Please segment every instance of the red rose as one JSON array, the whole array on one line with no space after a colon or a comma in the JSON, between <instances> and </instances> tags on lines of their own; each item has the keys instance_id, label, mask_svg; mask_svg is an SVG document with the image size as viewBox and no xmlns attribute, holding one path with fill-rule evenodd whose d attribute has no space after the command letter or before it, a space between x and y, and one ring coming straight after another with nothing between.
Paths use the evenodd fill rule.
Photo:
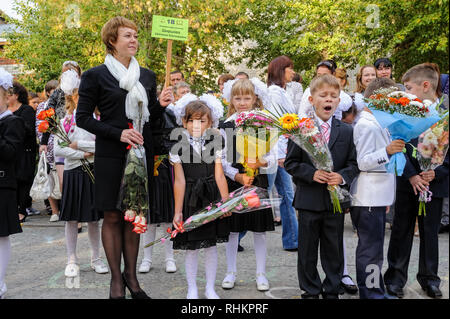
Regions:
<instances>
[{"instance_id":1,"label":"red rose","mask_svg":"<svg viewBox=\"0 0 450 319\"><path fill-rule=\"evenodd\" d=\"M49 128L49 123L45 120L41 122L38 127L38 131L42 133L48 132L47 131Z\"/></svg>"}]
</instances>

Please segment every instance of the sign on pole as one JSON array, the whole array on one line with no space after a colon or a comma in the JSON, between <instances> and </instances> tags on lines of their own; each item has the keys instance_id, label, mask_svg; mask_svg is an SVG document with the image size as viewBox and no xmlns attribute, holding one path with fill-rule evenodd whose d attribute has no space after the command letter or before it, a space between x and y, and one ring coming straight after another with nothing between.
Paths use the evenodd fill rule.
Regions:
<instances>
[{"instance_id":1,"label":"sign on pole","mask_svg":"<svg viewBox=\"0 0 450 319\"><path fill-rule=\"evenodd\" d=\"M188 19L182 19L162 16L154 15L152 21L152 37L168 39L167 51L166 74L165 83L164 87L168 87L170 80L171 61L172 53L172 40L183 41L187 41L188 37Z\"/></svg>"}]
</instances>

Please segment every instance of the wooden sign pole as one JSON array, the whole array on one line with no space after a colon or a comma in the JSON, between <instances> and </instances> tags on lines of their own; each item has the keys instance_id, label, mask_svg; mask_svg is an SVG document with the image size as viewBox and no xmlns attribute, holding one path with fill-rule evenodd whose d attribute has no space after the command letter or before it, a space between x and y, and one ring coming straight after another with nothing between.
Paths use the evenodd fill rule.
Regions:
<instances>
[{"instance_id":1,"label":"wooden sign pole","mask_svg":"<svg viewBox=\"0 0 450 319\"><path fill-rule=\"evenodd\" d=\"M164 88L170 86L170 78L172 54L172 41L173 40L169 39L167 45L167 53L166 70L166 74Z\"/></svg>"}]
</instances>

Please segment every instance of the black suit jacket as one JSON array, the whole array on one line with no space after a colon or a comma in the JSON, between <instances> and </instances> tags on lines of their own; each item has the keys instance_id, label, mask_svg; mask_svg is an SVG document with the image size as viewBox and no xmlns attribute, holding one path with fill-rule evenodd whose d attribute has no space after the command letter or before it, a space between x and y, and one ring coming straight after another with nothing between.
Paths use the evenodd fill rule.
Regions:
<instances>
[{"instance_id":1,"label":"black suit jacket","mask_svg":"<svg viewBox=\"0 0 450 319\"><path fill-rule=\"evenodd\" d=\"M14 189L17 187L16 164L18 158L22 152L25 135L25 128L23 119L13 115L10 115L0 120L0 188L9 188Z\"/></svg>"},{"instance_id":2,"label":"black suit jacket","mask_svg":"<svg viewBox=\"0 0 450 319\"><path fill-rule=\"evenodd\" d=\"M79 90L79 98L76 115L76 122L78 126L88 131L96 136L96 142L95 157L104 157L121 158L125 157L127 144L120 141L121 134L124 129L128 129L128 120L125 113L125 101L128 91L120 88L119 83L108 70L105 64L89 69L82 74ZM150 113L151 119L144 127L143 133L144 141L144 146L147 152L147 156L151 156L153 152L152 142L151 121L162 116L164 109L158 102L156 92L156 77L153 71L141 67L139 80L146 90L148 99L148 108ZM96 105L100 112L100 121L93 118L93 115Z\"/></svg>"},{"instance_id":3,"label":"black suit jacket","mask_svg":"<svg viewBox=\"0 0 450 319\"><path fill-rule=\"evenodd\" d=\"M293 180L296 185L296 191L293 203L293 206L297 209L312 211L332 211L332 205L329 192L327 189L327 184L321 184L312 180L316 169L310 160L308 154L289 139L287 153L284 165L287 172L293 176ZM331 133L328 145L332 156L334 171L340 174L343 178L346 184L340 187L348 189L354 179L359 173L357 162L356 148L353 142L353 130L351 126L333 118L332 122ZM346 203L341 203L341 207L344 209L350 205L350 201Z\"/></svg>"},{"instance_id":4,"label":"black suit jacket","mask_svg":"<svg viewBox=\"0 0 450 319\"><path fill-rule=\"evenodd\" d=\"M419 163L416 159L412 157L413 147L409 143L405 145L406 149L406 164L402 176L397 176L397 192L404 192L414 194L413 189L408 179L413 176L418 175L422 172ZM435 170L435 178L430 184L430 190L433 194L432 197L441 198L448 197L449 189L448 174L449 176L449 154L447 153L446 157L442 165L438 166ZM416 147L418 143L418 139L416 138L412 140L409 142Z\"/></svg>"},{"instance_id":5,"label":"black suit jacket","mask_svg":"<svg viewBox=\"0 0 450 319\"><path fill-rule=\"evenodd\" d=\"M35 127L36 123L36 112L31 106L23 104L20 108L13 113L14 115L23 119L24 127L23 125L24 133L24 140L22 149L18 157L17 170L17 178L22 181L28 181L33 180L36 166L37 143Z\"/></svg>"}]
</instances>

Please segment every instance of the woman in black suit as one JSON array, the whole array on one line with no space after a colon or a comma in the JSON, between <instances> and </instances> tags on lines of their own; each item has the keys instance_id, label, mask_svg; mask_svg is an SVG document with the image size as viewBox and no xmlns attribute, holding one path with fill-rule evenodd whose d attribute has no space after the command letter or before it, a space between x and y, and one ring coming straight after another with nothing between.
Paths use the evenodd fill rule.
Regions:
<instances>
[{"instance_id":1,"label":"woman in black suit","mask_svg":"<svg viewBox=\"0 0 450 319\"><path fill-rule=\"evenodd\" d=\"M152 71L139 67L134 56L138 49L137 28L133 21L117 16L106 23L102 30L102 38L108 53L104 64L90 69L83 73L79 90L79 99L76 120L78 126L96 135L95 172L95 207L104 212L104 220L102 230L102 240L111 272L110 298L124 298L125 294L124 287L127 286L133 298L149 298L140 287L136 275L136 266L139 247L139 235L133 232L133 224L124 221L124 213L116 208L126 158L127 146L139 144L146 148L150 179L153 169L151 134L148 119L149 114L153 119L161 116L165 107L173 101L172 91L170 87L163 90L158 103L156 92L156 76ZM142 131L136 127L136 108L141 101L144 106L144 122L147 122ZM96 105L100 113L100 120L94 119L93 114ZM123 252L124 258L125 272L121 275L121 256ZM133 122L136 129L129 128Z\"/></svg>"},{"instance_id":2,"label":"woman in black suit","mask_svg":"<svg viewBox=\"0 0 450 319\"><path fill-rule=\"evenodd\" d=\"M18 157L17 178L18 188L17 186L17 191L20 221L23 222L28 214L27 210L31 210L32 200L29 193L33 183L34 176L36 165L37 146L35 126L36 116L36 112L32 107L28 105L28 94L26 88L18 82L14 82L13 87L9 89L7 98L8 108L14 115L23 118L25 125L25 138L22 150Z\"/></svg>"},{"instance_id":3,"label":"woman in black suit","mask_svg":"<svg viewBox=\"0 0 450 319\"><path fill-rule=\"evenodd\" d=\"M16 172L16 162L21 150L25 134L24 124L22 119L16 116L9 110L7 110L7 91L12 85L12 76L0 67L0 300L5 294L7 289L4 280L8 263L11 255L11 245L9 235L22 232L18 216L18 211L16 191L17 187Z\"/></svg>"}]
</instances>

